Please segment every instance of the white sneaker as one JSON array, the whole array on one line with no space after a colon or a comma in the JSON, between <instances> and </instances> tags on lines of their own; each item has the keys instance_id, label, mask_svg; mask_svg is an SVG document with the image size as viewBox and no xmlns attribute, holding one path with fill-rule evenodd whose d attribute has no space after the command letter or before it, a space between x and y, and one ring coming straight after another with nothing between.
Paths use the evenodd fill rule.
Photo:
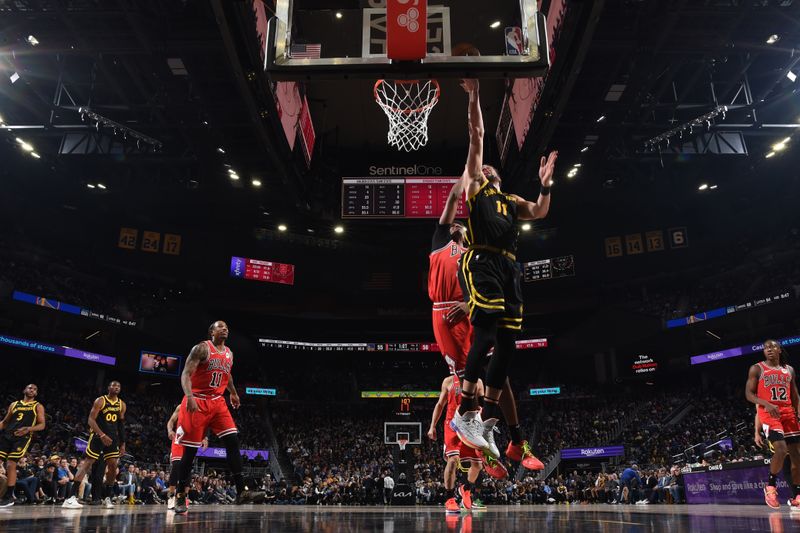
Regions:
<instances>
[{"instance_id":1,"label":"white sneaker","mask_svg":"<svg viewBox=\"0 0 800 533\"><path fill-rule=\"evenodd\" d=\"M167 505L167 509L170 510L174 509L175 505L175 496L170 496L168 499Z\"/></svg>"},{"instance_id":2,"label":"white sneaker","mask_svg":"<svg viewBox=\"0 0 800 533\"><path fill-rule=\"evenodd\" d=\"M500 452L495 442L494 435L495 431L499 433L499 430L496 426L498 419L491 419L483 422L483 431L482 436L489 446L483 450L495 459L500 458Z\"/></svg>"},{"instance_id":3,"label":"white sneaker","mask_svg":"<svg viewBox=\"0 0 800 533\"><path fill-rule=\"evenodd\" d=\"M114 508L114 504L112 501L110 497L106 497L104 501L104 507L107 509L112 509Z\"/></svg>"},{"instance_id":4,"label":"white sneaker","mask_svg":"<svg viewBox=\"0 0 800 533\"><path fill-rule=\"evenodd\" d=\"M71 496L71 497L65 500L62 505L62 508L73 509L79 509L83 507L83 505L79 503L76 497L75 496Z\"/></svg>"},{"instance_id":5,"label":"white sneaker","mask_svg":"<svg viewBox=\"0 0 800 533\"><path fill-rule=\"evenodd\" d=\"M490 450L489 445L483 437L484 427L479 411L470 411L461 416L457 410L450 424L452 429L455 431L461 441L468 446L472 448L484 450Z\"/></svg>"}]
</instances>

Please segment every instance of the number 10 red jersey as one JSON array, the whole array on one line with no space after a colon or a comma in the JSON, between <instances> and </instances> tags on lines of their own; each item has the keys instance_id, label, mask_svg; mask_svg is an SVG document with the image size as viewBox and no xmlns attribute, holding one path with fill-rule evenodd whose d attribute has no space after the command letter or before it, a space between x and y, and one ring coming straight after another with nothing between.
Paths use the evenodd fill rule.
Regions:
<instances>
[{"instance_id":1,"label":"number 10 red jersey","mask_svg":"<svg viewBox=\"0 0 800 533\"><path fill-rule=\"evenodd\" d=\"M780 367L774 368L769 366L763 362L758 363L761 369L761 375L758 382L757 394L758 398L765 400L779 407L792 407L792 397L791 393L792 377L792 373L789 367Z\"/></svg>"},{"instance_id":2,"label":"number 10 red jersey","mask_svg":"<svg viewBox=\"0 0 800 533\"><path fill-rule=\"evenodd\" d=\"M209 355L206 361L202 362L197 368L191 376L192 390L193 395L208 396L222 396L227 387L233 362L232 352L229 348L225 347L224 351L218 351L211 341L205 341L207 346Z\"/></svg>"}]
</instances>

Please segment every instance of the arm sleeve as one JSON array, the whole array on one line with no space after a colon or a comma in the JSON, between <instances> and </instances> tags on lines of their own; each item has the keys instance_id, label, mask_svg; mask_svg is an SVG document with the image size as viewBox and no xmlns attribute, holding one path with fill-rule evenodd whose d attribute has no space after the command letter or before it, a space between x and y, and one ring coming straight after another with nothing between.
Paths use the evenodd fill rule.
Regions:
<instances>
[{"instance_id":1,"label":"arm sleeve","mask_svg":"<svg viewBox=\"0 0 800 533\"><path fill-rule=\"evenodd\" d=\"M431 251L435 251L445 246L451 240L450 233L450 225L446 224L437 224L434 232L432 240Z\"/></svg>"}]
</instances>

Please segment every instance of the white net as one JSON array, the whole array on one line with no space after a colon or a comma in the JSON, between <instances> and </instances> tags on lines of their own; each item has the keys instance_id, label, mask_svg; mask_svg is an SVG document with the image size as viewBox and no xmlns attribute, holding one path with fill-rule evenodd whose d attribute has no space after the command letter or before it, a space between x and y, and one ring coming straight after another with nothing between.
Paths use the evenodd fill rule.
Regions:
<instances>
[{"instance_id":1,"label":"white net","mask_svg":"<svg viewBox=\"0 0 800 533\"><path fill-rule=\"evenodd\" d=\"M428 140L428 116L439 100L440 88L437 80L378 80L375 85L374 92L375 99L389 120L389 128L387 136L388 143L394 146L399 150L409 151L416 150L426 144Z\"/></svg>"}]
</instances>

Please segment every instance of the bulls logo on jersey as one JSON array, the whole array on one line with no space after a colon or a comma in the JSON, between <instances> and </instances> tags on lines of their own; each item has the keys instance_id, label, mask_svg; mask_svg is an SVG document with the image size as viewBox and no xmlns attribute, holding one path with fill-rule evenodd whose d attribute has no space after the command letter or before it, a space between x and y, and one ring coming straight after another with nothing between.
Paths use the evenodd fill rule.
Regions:
<instances>
[{"instance_id":1,"label":"bulls logo on jersey","mask_svg":"<svg viewBox=\"0 0 800 533\"><path fill-rule=\"evenodd\" d=\"M455 257L453 256L461 255L461 249L459 245L457 244L452 244L451 246L450 257Z\"/></svg>"}]
</instances>

